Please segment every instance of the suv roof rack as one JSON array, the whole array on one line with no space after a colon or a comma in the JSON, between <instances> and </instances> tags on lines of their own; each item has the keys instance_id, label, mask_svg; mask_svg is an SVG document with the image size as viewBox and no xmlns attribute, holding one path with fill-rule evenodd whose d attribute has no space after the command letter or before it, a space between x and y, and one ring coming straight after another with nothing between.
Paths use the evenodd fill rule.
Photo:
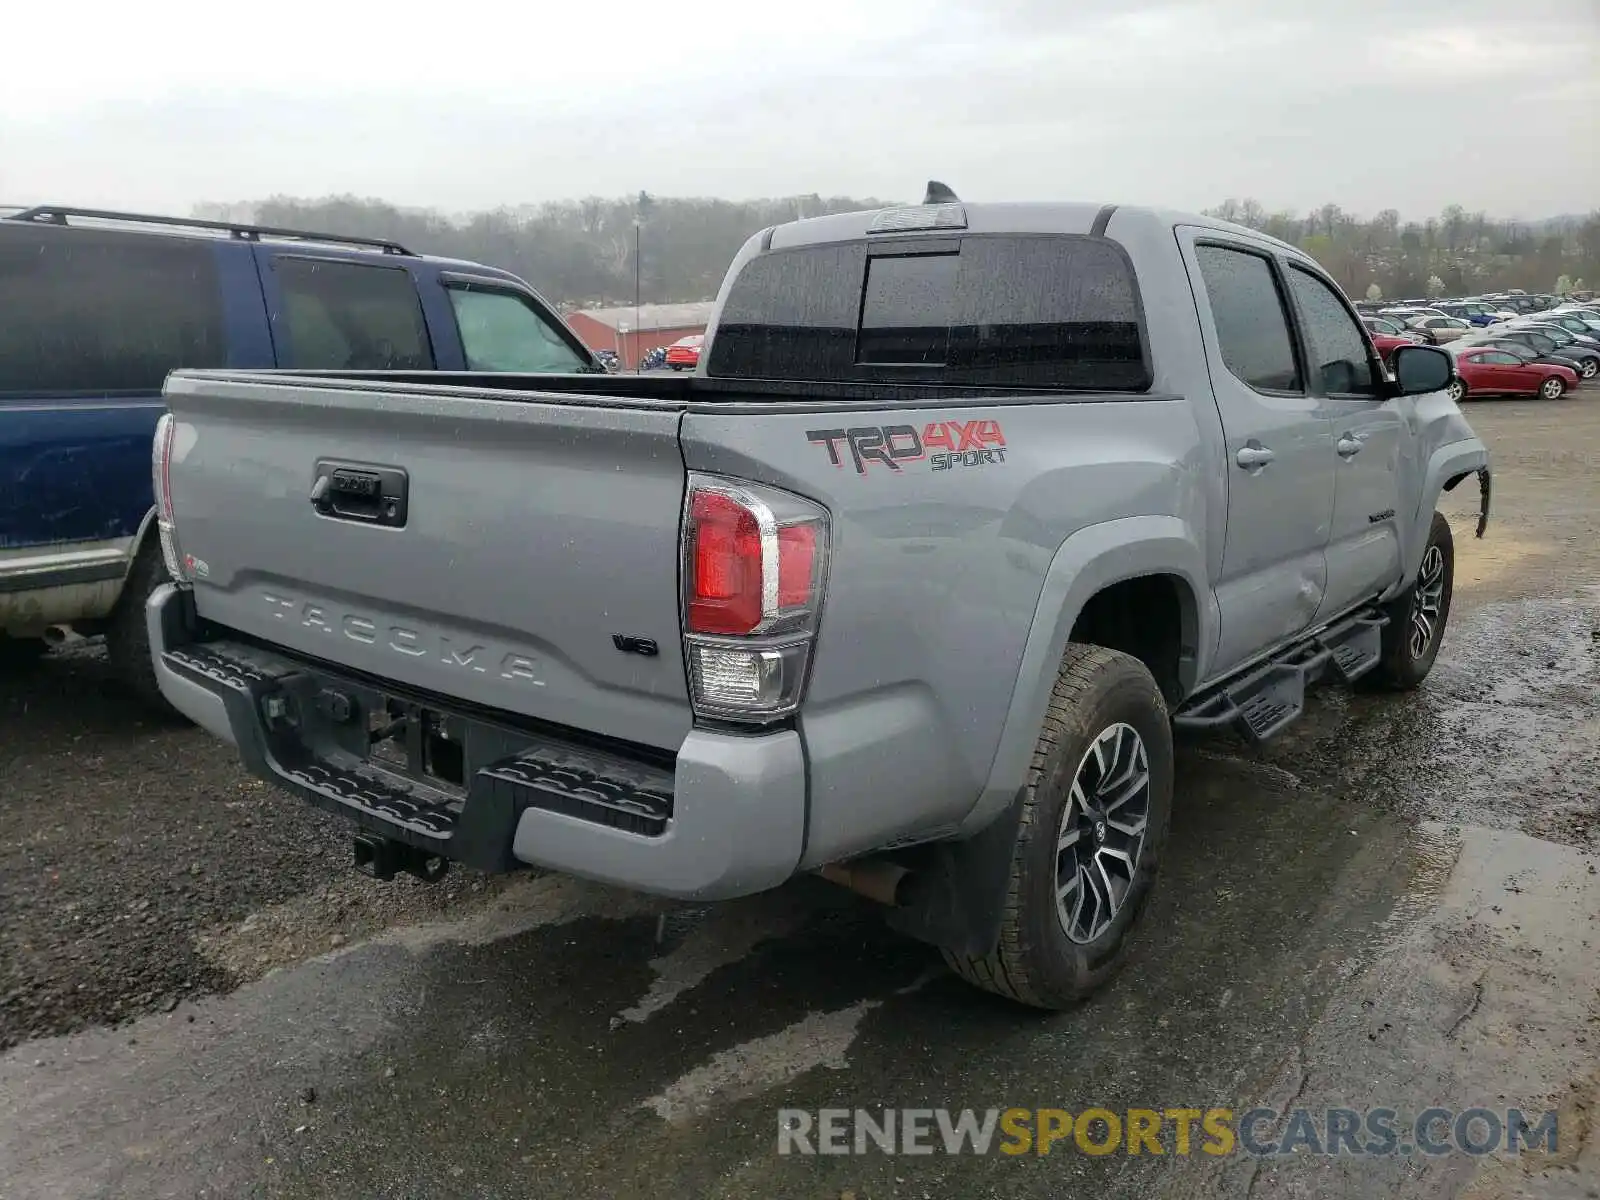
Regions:
<instances>
[{"instance_id":1,"label":"suv roof rack","mask_svg":"<svg viewBox=\"0 0 1600 1200\"><path fill-rule=\"evenodd\" d=\"M412 252L399 243L385 239L329 234L283 228L192 218L182 218L53 205L40 205L0 217L5 220L25 221L66 226L72 217L198 230L225 232L239 240L257 242L264 237L378 249L386 254L412 256Z\"/></svg>"}]
</instances>

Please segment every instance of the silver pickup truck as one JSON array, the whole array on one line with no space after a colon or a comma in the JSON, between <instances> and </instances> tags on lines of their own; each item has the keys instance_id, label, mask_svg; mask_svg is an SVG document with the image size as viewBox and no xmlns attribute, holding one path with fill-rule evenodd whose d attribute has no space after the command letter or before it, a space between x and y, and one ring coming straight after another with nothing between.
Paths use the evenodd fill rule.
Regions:
<instances>
[{"instance_id":1,"label":"silver pickup truck","mask_svg":"<svg viewBox=\"0 0 1600 1200\"><path fill-rule=\"evenodd\" d=\"M895 927L935 944L971 982L1039 1007L1067 1006L1111 975L1155 878L1172 806L1174 726L1268 738L1295 718L1317 678L1410 690L1430 672L1450 611L1454 550L1438 495L1476 476L1488 516L1488 454L1447 394L1452 360L1436 348L1404 347L1384 365L1340 289L1295 247L1204 217L1118 206L965 204L935 186L925 204L781 224L751 238L730 266L694 377L183 371L171 375L153 456L160 536L174 580L147 607L155 665L170 703L237 748L253 771L355 825L357 866L436 879L452 860L493 872L531 864L672 897L711 899L754 893L814 871L883 901Z\"/></svg>"}]
</instances>

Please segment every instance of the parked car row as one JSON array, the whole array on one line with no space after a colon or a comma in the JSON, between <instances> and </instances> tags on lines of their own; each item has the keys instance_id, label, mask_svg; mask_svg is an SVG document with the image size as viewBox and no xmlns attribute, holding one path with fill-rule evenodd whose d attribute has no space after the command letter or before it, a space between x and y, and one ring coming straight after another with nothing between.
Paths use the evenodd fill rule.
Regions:
<instances>
[{"instance_id":1,"label":"parked car row","mask_svg":"<svg viewBox=\"0 0 1600 1200\"><path fill-rule=\"evenodd\" d=\"M1554 400L1578 384L1600 375L1600 303L1516 294L1390 305L1363 303L1356 306L1380 354L1387 360L1399 346L1416 343L1445 346L1453 353L1459 372L1451 392L1458 400L1468 395L1535 395Z\"/></svg>"}]
</instances>

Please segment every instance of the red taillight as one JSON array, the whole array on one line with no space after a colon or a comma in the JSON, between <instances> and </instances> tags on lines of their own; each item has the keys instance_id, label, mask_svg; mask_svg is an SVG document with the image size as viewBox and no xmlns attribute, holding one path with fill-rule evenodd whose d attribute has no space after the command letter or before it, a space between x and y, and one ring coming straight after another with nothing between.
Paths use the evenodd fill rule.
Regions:
<instances>
[{"instance_id":1,"label":"red taillight","mask_svg":"<svg viewBox=\"0 0 1600 1200\"><path fill-rule=\"evenodd\" d=\"M176 419L169 412L159 419L152 446L152 480L156 512L156 528L164 560L169 574L175 582L185 586L191 579L190 566L181 549L178 539L171 489L170 471L177 431Z\"/></svg>"},{"instance_id":2,"label":"red taillight","mask_svg":"<svg viewBox=\"0 0 1600 1200\"><path fill-rule=\"evenodd\" d=\"M763 572L761 532L756 514L731 497L717 492L699 491L694 494L690 510L692 555L690 564L691 586L688 601L688 629L695 633L737 635L748 634L757 628L763 617Z\"/></svg>"},{"instance_id":3,"label":"red taillight","mask_svg":"<svg viewBox=\"0 0 1600 1200\"><path fill-rule=\"evenodd\" d=\"M698 715L724 720L763 723L796 711L805 687L812 644L817 632L829 550L828 512L814 502L780 489L710 475L690 474L683 532L684 638L692 704Z\"/></svg>"},{"instance_id":4,"label":"red taillight","mask_svg":"<svg viewBox=\"0 0 1600 1200\"><path fill-rule=\"evenodd\" d=\"M778 531L778 604L780 608L790 608L810 603L816 556L816 527L808 524L786 527Z\"/></svg>"},{"instance_id":5,"label":"red taillight","mask_svg":"<svg viewBox=\"0 0 1600 1200\"><path fill-rule=\"evenodd\" d=\"M156 466L155 479L155 500L158 518L171 522L173 518L170 485L170 463L176 425L170 414L164 414L158 425L155 441Z\"/></svg>"}]
</instances>

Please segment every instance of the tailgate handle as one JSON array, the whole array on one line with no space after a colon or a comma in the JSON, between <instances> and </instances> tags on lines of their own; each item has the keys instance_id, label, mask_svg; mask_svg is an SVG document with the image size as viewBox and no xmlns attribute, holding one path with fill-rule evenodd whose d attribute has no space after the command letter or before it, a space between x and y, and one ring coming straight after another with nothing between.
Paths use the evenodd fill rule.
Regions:
<instances>
[{"instance_id":1,"label":"tailgate handle","mask_svg":"<svg viewBox=\"0 0 1600 1200\"><path fill-rule=\"evenodd\" d=\"M406 524L408 503L408 478L406 472L398 468L322 459L317 461L309 499L320 516L390 527L402 527Z\"/></svg>"}]
</instances>

